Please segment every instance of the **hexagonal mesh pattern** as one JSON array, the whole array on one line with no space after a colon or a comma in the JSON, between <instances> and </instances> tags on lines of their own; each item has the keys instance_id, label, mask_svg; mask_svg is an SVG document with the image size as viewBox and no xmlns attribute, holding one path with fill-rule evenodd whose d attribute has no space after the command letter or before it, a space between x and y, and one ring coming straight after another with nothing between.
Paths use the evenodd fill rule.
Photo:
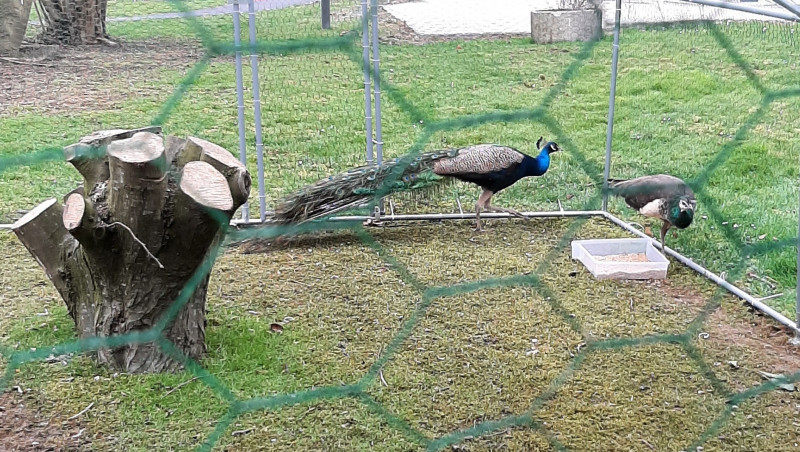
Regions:
<instances>
[{"instance_id":1,"label":"hexagonal mesh pattern","mask_svg":"<svg viewBox=\"0 0 800 452\"><path fill-rule=\"evenodd\" d=\"M515 240L535 243L535 256L509 258L499 267L490 267L495 256L475 248L457 273L445 275L445 285L439 285L442 269L429 267L425 258L398 246L408 237L393 231L376 232L360 225L321 221L300 226L270 227L228 233L232 241L303 235L332 229L349 231L374 261L358 271L396 274L388 283L400 295L394 300L361 299L345 321L381 345L379 353L351 353L363 371L338 385L331 375L324 386L261 397L239 397L216 375L183 355L161 334L217 261L222 249L216 246L157 326L134 334L76 340L31 350L0 349L6 367L0 388L4 390L24 364L70 353L80 353L135 342L153 342L177 360L226 403L226 411L199 449L211 450L236 420L254 411L295 410L293 406L321 400L348 400L340 408L356 418L372 412L414 447L440 451L469 439L477 444L496 432L510 430L508 442L522 448L548 447L566 451L574 438L554 433L564 425L577 424L590 435L627 425L634 433L646 430L646 416L669 416L679 423L684 412L702 408L696 400L711 398L701 416L715 419L706 426L686 424L679 443L664 435L644 442L656 450L694 449L717 437L731 418L735 406L800 379L800 372L745 389L729 387L706 361L696 339L724 295L720 289L695 309L661 305L667 312L649 311L651 330L634 325L613 310L599 309L593 318L574 316L575 300L564 296L564 281L550 272L588 220L558 220L559 239L536 243L537 233L498 228ZM796 46L784 62L769 61L755 68L738 48L749 34L792 48L796 43L793 24L744 25L739 36L720 24L667 27L678 42L680 61L626 61L625 46L647 47L646 31L632 31L630 40L623 38L617 113L621 173L635 174L637 162L626 157L626 147L647 145L654 147L653 169L670 159L669 146L681 146L681 136L670 142L674 121L683 121L680 129L711 128L720 136L701 150L686 172L704 210L715 224L727 222L709 184L722 184L720 172L735 158L747 135L775 122L769 116L800 96L800 89L769 71L769 64L796 64ZM563 125L565 116L581 112L575 79L597 73L597 55L608 57L608 38L554 50L552 63L540 62L542 74L525 89L543 89L533 107L499 103L491 112L471 111L468 97L455 113L445 103L450 90L459 90L457 73L427 92L413 92L414 66L425 61L427 49L413 51L413 59L386 44L407 29L402 26L384 41L385 76L378 81L387 101L384 122L399 121L412 125L416 136L406 150L409 155L464 131L456 140L472 140L495 135L496 128L515 123L540 124L570 155L566 168L554 174L550 183L584 188L566 207L596 211L601 203L602 170L597 154L582 149ZM310 138L316 150L310 163L319 166L309 174L300 174L289 189L302 185L319 173L342 169L354 161L332 162L340 145L350 149L360 142L348 131L325 129L326 114L341 112L357 122L363 109L357 94L350 100L328 98L330 82L357 85L362 71L360 11L353 2L333 2L334 31L310 33L302 25L318 19L310 6L259 16L269 29L255 45L242 48L261 55L263 68L291 65L296 71L276 71L265 76L277 86L292 87L285 98L270 97L264 102L265 120L275 138L267 147L291 146L292 122L323 125ZM654 362L664 357L683 363L674 373L685 375L670 399L652 395L650 387L669 385L675 375L657 374L657 369L640 369L649 376L640 381L641 406L628 418L613 409L617 384L639 378L616 352L633 347L645 362ZM206 52L162 106L152 124L163 125L203 76L213 58L232 55L237 49L229 42L219 41L200 19L187 18L190 27L200 38ZM716 113L708 103L699 103L695 121L684 111L686 99L704 96L728 82L749 86L746 108L705 124ZM729 279L745 274L751 256L792 248L796 239L757 243L728 229L722 232L730 258ZM500 407L456 407L462 386L474 384L490 395L506 379L530 379L518 394L497 393ZM443 224L440 232L427 231L426 245L451 261L463 257L473 240ZM506 373L498 367L505 360L524 359L514 351L527 347L533 356L540 352L559 355L557 362L535 367L536 377ZM529 50L518 45L506 60L481 49L481 40L444 44L456 59L464 50L483 52L487 72L500 71ZM61 158L61 149L44 149L32 154L0 158L0 171ZM681 64L690 68L714 51L715 73L693 68L682 80L659 75L659 65ZM370 283L347 275L348 263L325 270L338 278L326 296L336 299L337 287ZM473 327L468 345L452 343L443 358L425 347ZM565 397L608 402L589 417L565 408ZM459 371L460 381L452 381L446 372L427 374L444 360L462 360L473 364ZM377 328L373 304L381 302L400 320L397 327ZM617 366L619 381L592 380L595 366ZM607 300L606 287L575 281L592 299ZM397 392L423 386L423 399L409 407ZM320 318L319 335L338 335L342 328L336 321ZM632 105L627 101L638 90L652 91L648 105ZM524 331L547 331L558 337L548 342L520 335ZM658 322L663 314L681 318L684 326L680 331ZM583 393L571 385L577 378L599 388L595 394ZM407 420L428 416L440 418L434 427ZM514 302L518 299L536 300L535 310ZM635 298L636 289L626 288L615 296ZM682 85L688 78L704 80L688 88ZM285 102L296 103L299 111L284 111ZM475 87L474 96L487 96L486 87ZM525 428L537 432L535 437L518 435ZM485 316L507 318L500 322L484 322ZM674 105L672 116L664 114L664 105ZM646 49L637 54L659 53L660 49ZM419 299L411 308L401 300ZM604 118L586 118L587 123L603 122ZM642 424L630 425L631 417L643 420ZM318 118L305 123L303 117L314 114ZM307 111L301 108L306 102L316 105ZM491 89L513 89L498 83ZM476 408L482 416L468 419ZM334 302L358 303L348 298Z\"/></svg>"}]
</instances>

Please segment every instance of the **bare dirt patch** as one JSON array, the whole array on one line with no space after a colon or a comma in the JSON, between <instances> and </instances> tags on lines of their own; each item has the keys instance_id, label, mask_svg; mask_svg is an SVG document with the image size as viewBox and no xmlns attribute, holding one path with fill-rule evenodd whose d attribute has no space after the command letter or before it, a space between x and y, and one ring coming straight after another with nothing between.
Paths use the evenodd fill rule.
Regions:
<instances>
[{"instance_id":1,"label":"bare dirt patch","mask_svg":"<svg viewBox=\"0 0 800 452\"><path fill-rule=\"evenodd\" d=\"M164 98L174 90L173 86L153 83L161 70L184 70L192 66L201 58L203 51L199 45L188 42L152 42L123 43L119 47L101 46L63 47L53 46L31 47L18 58L0 59L0 117L21 113L62 114L87 111L110 110L118 107L121 102L134 96Z\"/></svg>"},{"instance_id":2,"label":"bare dirt patch","mask_svg":"<svg viewBox=\"0 0 800 452\"><path fill-rule=\"evenodd\" d=\"M718 307L710 313L701 328L695 341L712 371L734 391L742 391L761 384L767 380L758 372L788 375L800 371L800 348L791 344L792 333L781 325L747 305L744 301L726 293ZM684 304L702 309L712 302L713 292L702 292L691 286L680 286L678 282L673 280L647 282L646 284L655 287L678 304Z\"/></svg>"},{"instance_id":3,"label":"bare dirt patch","mask_svg":"<svg viewBox=\"0 0 800 452\"><path fill-rule=\"evenodd\" d=\"M0 394L0 450L10 452L49 451L82 451L91 449L87 437L77 421L66 421L60 425L45 416L37 409L32 408L32 404L22 395L15 392Z\"/></svg>"},{"instance_id":4,"label":"bare dirt patch","mask_svg":"<svg viewBox=\"0 0 800 452\"><path fill-rule=\"evenodd\" d=\"M790 373L800 371L800 348L790 344L791 332L772 319L745 305L747 303L727 294L724 302L710 314L704 325L703 332L708 334L707 340L717 348L725 350L733 348L747 350L750 358L761 366L768 367L775 373ZM690 287L677 287L673 281L659 281L660 290L677 300L699 307L705 306L709 301L711 294L706 295Z\"/></svg>"}]
</instances>

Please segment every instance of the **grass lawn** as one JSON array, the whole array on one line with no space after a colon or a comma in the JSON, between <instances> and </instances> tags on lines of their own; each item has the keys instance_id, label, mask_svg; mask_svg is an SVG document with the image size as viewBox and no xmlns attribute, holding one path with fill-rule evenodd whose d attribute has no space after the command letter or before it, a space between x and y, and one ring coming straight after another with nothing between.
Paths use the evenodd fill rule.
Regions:
<instances>
[{"instance_id":1,"label":"grass lawn","mask_svg":"<svg viewBox=\"0 0 800 452\"><path fill-rule=\"evenodd\" d=\"M798 415L796 392L749 393L764 381L754 370L788 374L800 368L796 350L763 345L771 324L750 315L736 300L676 263L665 283L597 282L570 258L566 239L621 236L623 232L600 221L539 220L528 222L494 221L488 234L474 235L465 222L373 229L374 247L346 233L260 254L225 253L216 264L209 292L208 356L201 363L212 375L131 376L114 374L77 357L23 365L9 383L20 388L18 399L42 408L75 432L82 428L97 450L192 449L217 432L220 448L435 450L457 443L466 450L491 450L505 444L518 449L593 450L681 450L703 444L716 450L776 450L800 432L785 419ZM623 31L611 176L628 177L665 172L685 178L697 189L700 206L694 225L667 238L667 244L758 295L786 294L767 303L793 318L796 253L800 94L797 37L757 25ZM495 141L530 152L541 134L563 146L545 177L525 180L497 196L497 205L537 210L598 209L604 154L611 48L609 37L595 44L533 45L526 39L382 45L384 155ZM0 99L0 223L10 222L45 198L62 196L79 182L78 173L58 159L60 148L93 131L162 122L167 134L200 136L238 153L234 64L229 56L202 57L200 45L231 40L229 17L109 24L110 35L126 40L130 49L84 51L92 63L59 67L0 66L19 94ZM297 7L258 15L259 32L270 53L259 59L268 205L295 188L363 162L364 110L359 37L345 33L356 26L349 3L339 8L332 30L319 30L317 8ZM73 339L74 331L62 303L36 263L10 234L0 234L6 255L1 264L0 349L23 350ZM407 197L396 200L400 211L457 211L456 198L469 210L480 190L459 184L430 198ZM218 424L230 407L211 387L226 388L238 399L256 398L272 409L246 413L227 424ZM332 397L295 403L280 394L331 388ZM245 108L249 150L254 149L252 95L248 89ZM653 225L613 199L609 208L630 221ZM285 323L283 334L270 333L271 322ZM488 281L492 287L470 288L475 281ZM255 185L251 193L251 213L258 199ZM68 419L93 402L84 416Z\"/></svg>"}]
</instances>

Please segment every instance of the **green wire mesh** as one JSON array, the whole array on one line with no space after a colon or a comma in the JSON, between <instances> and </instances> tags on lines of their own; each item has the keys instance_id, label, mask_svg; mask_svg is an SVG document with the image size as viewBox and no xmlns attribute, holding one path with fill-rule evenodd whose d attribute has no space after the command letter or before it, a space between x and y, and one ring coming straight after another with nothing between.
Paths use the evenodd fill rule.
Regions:
<instances>
[{"instance_id":1,"label":"green wire mesh","mask_svg":"<svg viewBox=\"0 0 800 452\"><path fill-rule=\"evenodd\" d=\"M726 403L713 422L686 450L696 450L724 426L737 404L778 388L782 384L800 381L800 371L739 392L720 380L704 359L695 342L710 314L718 307L725 292L719 288L683 333L626 338L597 339L587 336L584 326L564 307L556 292L541 277L550 270L553 258L566 249L586 219L572 220L559 242L530 274L488 279L441 287L428 286L415 277L389 250L375 239L369 229L357 224L335 223L323 220L297 226L271 227L229 232L229 240L263 239L333 230L350 230L410 287L422 299L364 376L347 384L327 386L264 397L240 399L201 364L186 357L161 334L210 271L222 249L216 246L157 325L148 330L119 336L89 338L23 351L0 347L0 354L7 362L0 389L4 390L22 365L60 355L86 352L133 343L154 342L166 353L184 364L187 370L227 403L227 410L199 449L212 450L226 430L243 414L255 411L274 410L325 399L352 399L362 404L411 442L432 451L445 449L466 439L478 437L511 427L530 428L544 435L553 450L568 450L536 415L542 407L583 366L587 358L605 350L656 344L677 344ZM367 391L379 381L381 369L395 357L436 299L461 295L497 287L528 287L538 293L569 328L583 337L585 344L523 413L492 419L432 439L385 407ZM185 19L203 44L206 53L187 74L153 119L152 125L163 125L209 66L211 58L240 51L258 53L267 71L271 64L306 64L311 74L330 61L349 65L348 82L357 85L363 66L359 36L362 24L360 14L347 16L355 4L334 2L333 13L343 18L346 28L338 34L312 33L301 27L281 34L286 28L268 28L286 15L270 19L264 39L252 46L245 44L238 48L226 41L220 41L198 20L192 17ZM468 129L479 125L518 122L538 122L545 126L577 163L584 175L597 187L602 186L602 168L592 162L572 140L550 111L573 79L606 40L595 40L583 44L538 105L529 108L476 113L438 119L429 116L385 77L377 81L387 99L421 131L408 150L410 155L423 149L431 140L443 133ZM769 89L724 32L720 24L683 25L685 34L708 33L761 98L745 121L740 124L731 137L716 149L714 158L690 182L705 212L718 223L724 220L719 202L707 193L708 180L733 154L776 101L800 96L800 87L777 90ZM729 229L724 231L725 239L739 257L729 274L734 280L746 271L748 257L795 247L795 239L769 243L746 243ZM11 168L62 159L61 148L50 148L27 154L0 158L0 173ZM322 140L330 155L363 146L362 137L335 132L333 139ZM299 78L297 82L317 100L326 96L323 85L314 80ZM626 75L620 79L619 115L649 107L625 105ZM357 121L362 110L363 91L349 100L347 114ZM582 202L581 210L597 210L602 196L598 190ZM280 123L285 112L277 112L265 100L265 117L272 123ZM276 129L274 133L285 133L288 142L294 129ZM187 10L181 1L170 0L177 10ZM307 14L300 19L304 24L318 19ZM321 173L334 169L322 162ZM378 193L369 211L384 193ZM782 37L788 42L795 42L793 36ZM275 56L292 58L280 62ZM296 186L305 183L298 177ZM393 185L391 176L385 186ZM756 35L758 25L751 28Z\"/></svg>"}]
</instances>

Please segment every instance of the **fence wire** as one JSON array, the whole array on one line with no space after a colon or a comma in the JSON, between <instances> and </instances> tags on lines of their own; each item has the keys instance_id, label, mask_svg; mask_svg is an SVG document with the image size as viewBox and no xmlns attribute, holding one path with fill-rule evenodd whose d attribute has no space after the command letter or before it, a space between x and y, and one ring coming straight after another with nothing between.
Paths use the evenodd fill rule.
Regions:
<instances>
[{"instance_id":1,"label":"fence wire","mask_svg":"<svg viewBox=\"0 0 800 452\"><path fill-rule=\"evenodd\" d=\"M692 366L726 403L698 438L685 438L688 450L698 450L724 427L739 404L800 380L800 371L743 390L731 386L717 375L698 346L698 336L726 293L718 288L682 333L615 338L594 338L582 320L573 316L547 275L588 220L573 219L531 273L438 286L425 282L366 226L322 220L308 224L229 231L229 241L262 240L334 230L348 231L392 269L420 300L365 374L353 381L261 397L238 398L222 379L182 354L162 333L210 271L222 250L217 244L157 325L148 330L116 336L79 339L26 351L0 345L5 370L0 389L6 389L26 363L133 343L154 342L223 400L227 408L199 449L210 451L244 414L331 399L354 399L418 447L436 451L511 428L533 429L544 437L551 450L568 450L565 439L539 418L543 408L593 358L609 350L664 344L679 346ZM792 141L798 127L788 116L797 111L800 89L792 75L798 57L795 24L760 22L745 24L682 24L623 30L612 173L615 178L662 172L684 175L698 195L703 215L689 231L669 240L687 252L713 242L718 258L702 262L738 281L758 272L773 276L753 281L751 290L790 289L794 282L795 238L785 230L797 230L795 204L798 169L754 164L752 154L798 153ZM504 35L491 40L457 40L415 33L410 27L384 16L387 32L381 35L382 77L377 79L387 99L383 117L388 156L413 155L423 150L495 141L525 149L544 131L568 152L547 182L536 180L510 188L504 198L521 207L551 211L557 202L570 211L599 209L607 92L594 97L586 83L608 85L609 38L533 49L528 41ZM386 407L373 390L381 385L382 369L399 355L436 301L501 287L530 288L585 345L574 352L566 364L523 412L474 422L473 426L433 437ZM257 53L262 113L266 200L271 202L289 191L364 161L364 89L360 2L331 1L330 28L321 28L320 4L292 6L256 14L258 40L251 46L244 26L241 51ZM217 69L220 57L230 61L237 48L217 29L219 22L188 17L182 29L196 34L205 52L154 112L151 123L169 125L192 90L201 89L204 72ZM769 168L775 206L755 206L730 220L725 212L747 203L748 173ZM0 157L1 175L61 159L61 148L44 147L33 152ZM439 211L446 205L455 213L478 195L459 185L436 201L416 199L409 209ZM220 139L235 150L233 122ZM248 93L247 123L252 125L252 93ZM615 200L610 207L626 216L623 205ZM751 228L748 218L760 218L764 222ZM255 168L255 156L248 153L248 167ZM251 149L256 138L248 132L247 141ZM245 60L245 81L252 75ZM378 193L367 211L386 193ZM251 193L251 216L257 205Z\"/></svg>"}]
</instances>

